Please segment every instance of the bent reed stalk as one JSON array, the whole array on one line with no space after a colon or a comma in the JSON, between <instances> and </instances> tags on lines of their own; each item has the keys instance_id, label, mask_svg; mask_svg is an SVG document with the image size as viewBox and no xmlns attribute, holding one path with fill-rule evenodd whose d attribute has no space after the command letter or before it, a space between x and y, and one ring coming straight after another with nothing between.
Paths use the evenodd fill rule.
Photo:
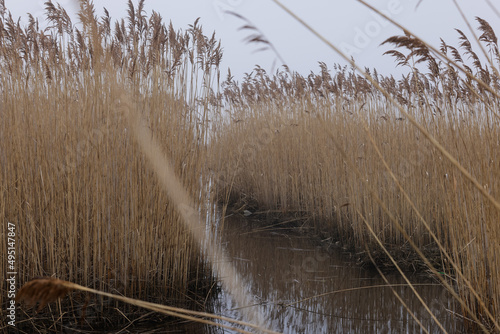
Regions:
<instances>
[{"instance_id":1,"label":"bent reed stalk","mask_svg":"<svg viewBox=\"0 0 500 334\"><path fill-rule=\"evenodd\" d=\"M115 299L119 301L167 315L187 320L208 324L215 326L224 328L241 333L252 333L248 331L207 320L202 318L208 318L220 320L239 325L256 329L266 333L277 333L265 330L253 324L232 319L203 312L197 312L185 309L152 303L129 298L84 287L77 284L53 278L36 279L26 283L19 291L16 297L16 301L23 302L32 307L38 304L38 312L48 304L67 295L70 291L77 290L91 293Z\"/></svg>"},{"instance_id":2,"label":"bent reed stalk","mask_svg":"<svg viewBox=\"0 0 500 334\"><path fill-rule=\"evenodd\" d=\"M258 304L244 288L248 285L232 265L221 246L217 244L218 238L211 240L207 238L206 227L203 223L202 217L195 208L194 203L177 178L154 137L142 120L134 111L133 105L126 94L122 93L121 98L121 113L125 114L134 133L137 141L143 152L153 167L165 191L181 215L186 226L193 238L201 249L215 272L228 292L232 295L237 304L245 307L242 312L261 332L276 333L266 329L267 321Z\"/></svg>"}]
</instances>

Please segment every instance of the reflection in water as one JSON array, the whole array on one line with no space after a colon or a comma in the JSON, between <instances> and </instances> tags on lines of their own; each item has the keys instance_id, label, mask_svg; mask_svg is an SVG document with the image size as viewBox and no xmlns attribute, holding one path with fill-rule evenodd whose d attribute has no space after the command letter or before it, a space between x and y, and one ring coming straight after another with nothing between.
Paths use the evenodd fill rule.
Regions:
<instances>
[{"instance_id":1,"label":"reflection in water","mask_svg":"<svg viewBox=\"0 0 500 334\"><path fill-rule=\"evenodd\" d=\"M232 216L226 219L222 239L225 248L235 267L250 284L250 290L261 303L275 330L286 333L417 333L424 332L393 294L391 290L377 273L361 268L349 260L336 249L328 251L318 246L318 241L283 229L263 229L261 223ZM447 292L433 281L412 277L412 283L417 284L416 289L429 306L435 316L450 333L462 333L459 319L453 316L453 311L456 307ZM440 329L401 278L396 275L392 275L387 278L405 302L429 333L441 333ZM222 290L215 312L233 318L240 318L237 307L226 292Z\"/></svg>"}]
</instances>

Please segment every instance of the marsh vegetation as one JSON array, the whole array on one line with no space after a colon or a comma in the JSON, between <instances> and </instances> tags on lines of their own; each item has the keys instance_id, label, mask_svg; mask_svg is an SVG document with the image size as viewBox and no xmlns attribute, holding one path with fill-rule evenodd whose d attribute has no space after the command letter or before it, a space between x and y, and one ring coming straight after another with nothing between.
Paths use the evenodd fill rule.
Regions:
<instances>
[{"instance_id":1,"label":"marsh vegetation","mask_svg":"<svg viewBox=\"0 0 500 334\"><path fill-rule=\"evenodd\" d=\"M468 332L500 332L500 111L500 56L496 35L487 21L477 18L480 48L477 52L466 34L458 30L460 44L457 48L444 41L437 51L409 33L387 39L386 44L395 48L386 53L409 71L400 78L380 74L374 69L366 69L364 77L354 66L328 68L321 62L319 72L304 76L284 67L270 74L258 66L240 82L220 77L221 45L214 34L207 38L197 20L184 31L165 24L159 13L144 14L144 0L136 6L129 0L128 17L113 23L107 12L99 19L90 0L80 1L79 24L74 24L64 9L48 0L45 11L50 28L43 30L31 15L25 28L13 19L1 0L0 5L0 215L3 224L17 224L16 259L19 286L36 277L52 277L128 297L210 311L209 296L217 291L217 282L204 246L184 222L185 213L158 179L162 168L149 164L145 149L133 137L134 126L120 108L125 99L131 100L130 112L140 118L167 158L209 234L223 226L225 213L262 212L268 217L293 220L296 226L350 250L359 264L378 268L383 277L389 269L400 273L417 272L433 278L457 300L456 321L464 321ZM89 299L84 293L75 293L39 315L23 311L26 328L61 330L71 324L88 329L97 323L104 328L117 319L126 324L130 322L123 314L133 314L137 309L105 299ZM6 304L6 281L2 281L0 303ZM7 257L0 257L0 268L7 269ZM4 226L0 246L7 249Z\"/></svg>"}]
</instances>

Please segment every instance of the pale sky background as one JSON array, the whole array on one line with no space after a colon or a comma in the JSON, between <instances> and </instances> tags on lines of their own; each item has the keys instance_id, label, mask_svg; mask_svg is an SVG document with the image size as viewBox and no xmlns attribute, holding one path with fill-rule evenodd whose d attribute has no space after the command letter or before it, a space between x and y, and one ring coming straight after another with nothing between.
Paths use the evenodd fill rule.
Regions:
<instances>
[{"instance_id":1,"label":"pale sky background","mask_svg":"<svg viewBox=\"0 0 500 334\"><path fill-rule=\"evenodd\" d=\"M246 44L242 41L249 33L237 30L245 23L238 19L225 13L226 10L231 10L245 17L258 27L275 46L290 68L306 76L310 71L319 72L318 61L324 61L330 66L335 63L345 64L341 58L269 0L187 0L183 1L159 0L146 0L145 7L148 17L152 10L159 12L167 23L171 20L176 29L184 29L199 16L206 35L211 35L214 30L222 42L224 53L222 69L224 74L229 66L236 79L242 79L244 72L250 72L257 63L268 71L272 70L276 57L271 51L255 52L258 46ZM338 47L350 49L357 63L371 68L375 67L382 74L399 74L391 57L381 55L390 48L378 45L390 36L402 33L399 29L384 21L354 0L281 0L291 9ZM458 46L458 36L453 28L459 28L473 39L471 34L451 0L423 0L417 9L417 0L371 0L367 1L379 9L384 10L394 19L431 44L439 46L441 36L448 44ZM457 0L473 26L478 27L474 17L478 16L490 22L500 38L500 18L485 0ZM27 11L38 17L43 23L44 4L45 0L5 0L6 6L16 18L20 16L25 19ZM102 8L107 7L113 20L126 17L127 0L93 0L99 16L103 14ZM76 12L78 8L76 0L62 0L58 2L71 14ZM490 0L494 5L500 12L500 4L498 0ZM133 0L135 6L139 0Z\"/></svg>"}]
</instances>

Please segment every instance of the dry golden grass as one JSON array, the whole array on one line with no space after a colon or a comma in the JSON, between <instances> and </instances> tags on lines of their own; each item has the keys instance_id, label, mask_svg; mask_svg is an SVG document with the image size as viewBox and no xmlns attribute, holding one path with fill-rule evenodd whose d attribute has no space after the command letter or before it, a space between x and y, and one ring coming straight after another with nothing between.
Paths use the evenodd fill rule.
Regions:
<instances>
[{"instance_id":1,"label":"dry golden grass","mask_svg":"<svg viewBox=\"0 0 500 334\"><path fill-rule=\"evenodd\" d=\"M466 75L459 72L468 63L463 60L460 51L443 42L442 52L451 52L458 66L446 62L444 54L436 55L425 43L410 35L392 37L386 42L408 49L408 55L398 49L390 52L400 64L411 68L410 74L399 80L368 71L369 78L363 78L352 70L336 67L333 76L322 63L320 73L306 78L284 71L272 77L258 68L239 85L230 80L224 83L226 99L231 106L231 118L219 129L213 169L219 170L219 200L259 210L279 210L284 213L305 215L317 227L362 252L368 247L367 259L375 253L379 265L385 264L391 256L408 269L423 271L431 264L452 277L467 318L472 319L471 329L499 331L500 297L500 241L498 200L500 196L500 139L498 49L491 27L484 20L478 19L481 32L480 40L490 48L493 62L484 64L472 50L466 36L460 31L461 49L472 56L472 67L465 67ZM411 65L420 62L429 65L429 74ZM401 109L391 106L389 99L398 101ZM416 253L415 246L422 252L423 258Z\"/></svg>"},{"instance_id":2,"label":"dry golden grass","mask_svg":"<svg viewBox=\"0 0 500 334\"><path fill-rule=\"evenodd\" d=\"M440 251L416 212L415 208L442 243L462 272L490 308L491 314L499 314L498 301L490 303L490 298L499 298L500 286L500 234L496 225L500 218L499 212L465 179L455 167L425 141L418 131L406 121L399 121L389 112L380 113L381 106L375 104L360 111L359 104L330 115L336 105L314 109L324 115L324 122L313 115L297 112L295 116L277 111L270 113L258 106L249 107L249 115L239 115L242 121L228 126L221 134L217 147L216 169L222 172L221 183L230 193L222 192L220 196L244 201L253 209L306 214L321 230L329 230L346 245L355 245L355 250L362 251L367 243L373 252L382 254L363 221L364 216L385 246L409 269L424 270L407 241L370 193L368 187L376 188L376 193L414 242L434 264L447 272L452 269L448 262L441 263ZM470 173L475 176L494 198L500 198L500 140L500 129L498 121L487 127L472 116L460 120L442 117L431 117L423 123ZM367 122L370 133L385 160L413 204L413 208L390 176L373 147L363 125ZM351 162L362 173L360 178L341 155L329 136L329 130ZM470 297L466 289L461 291L464 300ZM459 288L464 283L457 281ZM379 258L379 264L386 261Z\"/></svg>"},{"instance_id":3,"label":"dry golden grass","mask_svg":"<svg viewBox=\"0 0 500 334\"><path fill-rule=\"evenodd\" d=\"M127 296L186 304L197 292L205 304L208 291L215 288L212 273L218 274L223 285L240 305L252 305L256 302L240 287L244 284L218 245L206 239L206 218L213 210L206 166L210 108L218 103L211 88L218 76L220 46L214 38L206 38L196 20L186 33L174 31L172 26L166 28L156 13L148 21L143 15L144 1L140 1L137 9L129 2L128 30L123 23L117 23L115 34L111 35L109 16L97 21L91 2L82 1L79 15L83 25L83 32L73 27L63 9L47 3L48 18L55 25L47 50L39 48L37 42L46 38L32 19L26 34L6 30L3 52L5 66L2 71L11 75L3 81L2 98L7 108L1 138L8 162L3 170L7 195L0 204L7 221L16 224L19 280L21 284L38 275L63 278L29 281L17 296L31 304L39 302L39 309L73 289L94 293L190 320L214 325L209 321L181 314L161 306L97 291L110 290ZM257 307L243 311L254 324L248 325L264 332L265 319ZM25 51L29 56L18 60L7 47L17 43L27 44ZM5 25L17 29L8 18ZM5 269L7 259L1 258Z\"/></svg>"},{"instance_id":4,"label":"dry golden grass","mask_svg":"<svg viewBox=\"0 0 500 334\"><path fill-rule=\"evenodd\" d=\"M20 296L41 306L77 287L84 289L113 291L130 297L186 300L190 290L203 289L212 276L201 254L220 261L223 255L203 248L196 225L214 205L213 188L219 202L303 216L320 231L340 239L367 261L415 270L444 271L437 276L448 289L456 289L471 331L500 331L500 232L498 228L500 188L499 50L494 32L487 22L478 18L480 37L491 62L482 63L465 34L460 31L460 48L442 43L440 53L409 33L386 40L397 48L387 53L412 70L400 80L368 70L364 78L352 69L336 66L333 76L323 62L320 73L305 77L285 70L270 77L259 67L240 84L228 78L217 95L221 49L214 37L206 38L196 21L185 33L163 25L160 15L143 16L144 0L135 9L130 1L127 21L118 21L113 28L108 14L97 20L91 2L81 1L79 29L72 25L63 7L46 3L52 34L41 32L32 16L28 27L22 29L5 13L0 14L0 161L0 215L5 223L16 223L16 268L20 285L37 276L56 276L62 280L33 281ZM130 132L138 131L119 110L124 95L147 128L134 142ZM169 176L162 162L170 162L180 182ZM230 268L215 267L217 273L238 277ZM229 109L229 115L216 114L222 104ZM7 268L7 257L0 257L1 271ZM6 248L7 239L1 231L0 247ZM425 63L429 70L424 72L413 64ZM0 303L4 304L6 286L3 282ZM166 160L153 157L166 152Z\"/></svg>"},{"instance_id":5,"label":"dry golden grass","mask_svg":"<svg viewBox=\"0 0 500 334\"><path fill-rule=\"evenodd\" d=\"M0 102L1 106L0 143L0 211L3 229L0 247L5 250L7 239L4 234L8 222L16 224L16 266L18 284L22 284L35 277L52 276L96 289L110 291L132 297L184 303L197 291L203 295L212 287L211 273L188 229L183 225L177 208L167 197L133 138L125 117L116 110L123 93L135 103L137 110L166 153L183 185L194 200L193 204L196 209L206 208L205 166L206 112L211 94L210 82L217 77L220 48L214 39L206 38L197 22L186 33L164 26L158 13L148 18L143 16L143 1L135 9L130 5L128 25L118 23L113 34L109 20L96 18L91 4L83 0L80 15L83 26L73 26L62 8L47 4L47 13L54 27L51 34L41 32L32 18L26 30L19 26L6 14L1 18L0 43ZM7 257L0 257L1 272L7 268ZM6 297L4 281L0 301L2 305Z\"/></svg>"}]
</instances>

